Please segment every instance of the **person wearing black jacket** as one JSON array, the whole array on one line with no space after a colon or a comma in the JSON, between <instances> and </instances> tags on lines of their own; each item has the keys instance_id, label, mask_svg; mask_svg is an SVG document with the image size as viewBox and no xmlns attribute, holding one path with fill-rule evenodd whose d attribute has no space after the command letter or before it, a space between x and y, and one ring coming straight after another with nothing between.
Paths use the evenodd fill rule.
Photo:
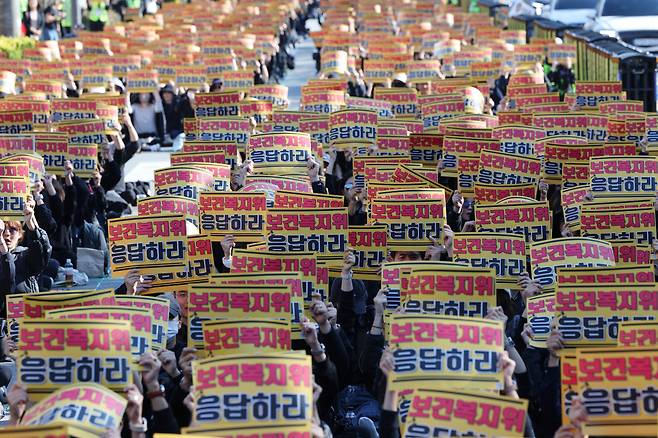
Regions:
<instances>
[{"instance_id":1,"label":"person wearing black jacket","mask_svg":"<svg viewBox=\"0 0 658 438\"><path fill-rule=\"evenodd\" d=\"M68 259L75 261L75 254L73 247L72 229L76 198L76 193L71 178L64 177L64 185L52 175L45 175L43 182L44 189L41 193L44 205L47 207L55 224L55 228L46 227L38 214L37 219L43 228L45 227L50 241L52 245L52 258L56 260L62 267Z\"/></svg>"},{"instance_id":2,"label":"person wearing black jacket","mask_svg":"<svg viewBox=\"0 0 658 438\"><path fill-rule=\"evenodd\" d=\"M38 0L29 0L27 10L23 13L22 22L26 32L26 36L39 40L45 23L45 15Z\"/></svg>"},{"instance_id":3,"label":"person wearing black jacket","mask_svg":"<svg viewBox=\"0 0 658 438\"><path fill-rule=\"evenodd\" d=\"M24 224L14 220L5 222L0 219L0 282L3 286L3 295L15 293L30 293L39 292L38 277L49 261L52 249L46 232L40 228L36 220L34 209L36 204L30 195L24 207ZM6 318L5 300L3 296L0 305L0 316Z\"/></svg>"},{"instance_id":4,"label":"person wearing black jacket","mask_svg":"<svg viewBox=\"0 0 658 438\"><path fill-rule=\"evenodd\" d=\"M160 90L165 124L165 133L168 138L165 144L171 143L174 151L182 149L182 142L184 137L183 126L183 118L194 118L194 110L191 104L190 99L187 93L179 96L175 92L173 88L169 83Z\"/></svg>"}]
</instances>

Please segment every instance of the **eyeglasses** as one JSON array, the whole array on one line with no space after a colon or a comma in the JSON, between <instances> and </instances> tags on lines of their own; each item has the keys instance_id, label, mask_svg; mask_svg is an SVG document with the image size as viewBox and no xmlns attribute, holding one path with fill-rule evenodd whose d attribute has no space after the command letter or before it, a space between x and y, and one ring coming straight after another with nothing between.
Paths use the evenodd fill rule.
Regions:
<instances>
[{"instance_id":1,"label":"eyeglasses","mask_svg":"<svg viewBox=\"0 0 658 438\"><path fill-rule=\"evenodd\" d=\"M15 234L19 232L19 229L14 227L7 227L6 230L9 231L10 234Z\"/></svg>"}]
</instances>

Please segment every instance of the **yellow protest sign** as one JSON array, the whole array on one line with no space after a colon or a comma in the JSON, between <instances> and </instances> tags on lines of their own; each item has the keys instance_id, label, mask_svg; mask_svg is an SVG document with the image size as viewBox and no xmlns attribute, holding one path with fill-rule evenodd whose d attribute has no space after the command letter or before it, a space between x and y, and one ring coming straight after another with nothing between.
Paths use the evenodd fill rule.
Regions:
<instances>
[{"instance_id":1,"label":"yellow protest sign","mask_svg":"<svg viewBox=\"0 0 658 438\"><path fill-rule=\"evenodd\" d=\"M10 154L0 159L0 162L27 162L29 166L29 181L33 184L42 178L45 171L43 157L35 152L20 152Z\"/></svg>"},{"instance_id":2,"label":"yellow protest sign","mask_svg":"<svg viewBox=\"0 0 658 438\"><path fill-rule=\"evenodd\" d=\"M16 438L68 438L71 436L86 438L86 432L58 423L50 423L50 424L38 426L28 426L24 425L12 426L6 426L0 429L0 436Z\"/></svg>"},{"instance_id":3,"label":"yellow protest sign","mask_svg":"<svg viewBox=\"0 0 658 438\"><path fill-rule=\"evenodd\" d=\"M261 355L256 358L252 355L228 355L193 362L194 394L197 402L192 421L200 425L221 423L228 426L233 423L243 426L288 424L293 421L309 424L312 412L312 368L310 356L283 353L275 354L270 353ZM242 399L239 415L230 409L230 400Z\"/></svg>"},{"instance_id":4,"label":"yellow protest sign","mask_svg":"<svg viewBox=\"0 0 658 438\"><path fill-rule=\"evenodd\" d=\"M377 197L369 202L369 220L371 224L386 224L388 228L388 249L414 251L423 251L432 243L430 237L441 242L444 221L446 220L445 203L436 200L418 199L414 200L384 199Z\"/></svg>"},{"instance_id":5,"label":"yellow protest sign","mask_svg":"<svg viewBox=\"0 0 658 438\"><path fill-rule=\"evenodd\" d=\"M378 270L386 258L387 246L387 227L384 225L374 225L370 226L349 226L348 237L349 248L353 250L356 261L352 268L353 272L353 277L362 280L370 280L377 281L380 277ZM334 274L338 274L338 268L330 268L330 272Z\"/></svg>"},{"instance_id":6,"label":"yellow protest sign","mask_svg":"<svg viewBox=\"0 0 658 438\"><path fill-rule=\"evenodd\" d=\"M62 175L64 171L64 164L69 157L68 152L68 136L63 134L49 133L36 133L34 141L35 151L43 157L44 171L57 175Z\"/></svg>"},{"instance_id":7,"label":"yellow protest sign","mask_svg":"<svg viewBox=\"0 0 658 438\"><path fill-rule=\"evenodd\" d=\"M3 112L0 112L0 135L15 135L34 130L33 129L33 118L32 113L23 111L7 111Z\"/></svg>"},{"instance_id":8,"label":"yellow protest sign","mask_svg":"<svg viewBox=\"0 0 658 438\"><path fill-rule=\"evenodd\" d=\"M206 192L200 194L199 208L200 212L200 231L205 233L226 234L257 234L264 235L265 221L265 216L267 209L265 193L228 193Z\"/></svg>"},{"instance_id":9,"label":"yellow protest sign","mask_svg":"<svg viewBox=\"0 0 658 438\"><path fill-rule=\"evenodd\" d=\"M200 192L213 190L215 181L213 174L208 170L190 164L189 166L176 166L167 168L159 169L154 172L155 191L155 195L183 196L196 201L199 200Z\"/></svg>"},{"instance_id":10,"label":"yellow protest sign","mask_svg":"<svg viewBox=\"0 0 658 438\"><path fill-rule=\"evenodd\" d=\"M555 315L555 293L549 292L527 298L526 305L528 322L531 326L533 331L533 337L530 341L530 345L536 348L546 348L546 341L551 330L551 323Z\"/></svg>"},{"instance_id":11,"label":"yellow protest sign","mask_svg":"<svg viewBox=\"0 0 658 438\"><path fill-rule=\"evenodd\" d=\"M23 304L21 317L30 318L42 318L46 317L48 311L57 309L86 306L115 305L114 292L111 288L103 290L88 290L66 291L54 291L35 294L15 295L11 296L22 297Z\"/></svg>"},{"instance_id":12,"label":"yellow protest sign","mask_svg":"<svg viewBox=\"0 0 658 438\"><path fill-rule=\"evenodd\" d=\"M561 201L566 225L573 231L580 230L580 207L585 202L587 194L589 193L589 187L585 185L568 188L563 188L561 191Z\"/></svg>"},{"instance_id":13,"label":"yellow protest sign","mask_svg":"<svg viewBox=\"0 0 658 438\"><path fill-rule=\"evenodd\" d=\"M183 215L156 215L158 216L116 218L108 220L108 230L110 258L112 272L114 277L122 277L127 270L139 269L141 273L146 274L183 272L186 268L186 249L187 243L185 219Z\"/></svg>"},{"instance_id":14,"label":"yellow protest sign","mask_svg":"<svg viewBox=\"0 0 658 438\"><path fill-rule=\"evenodd\" d=\"M209 170L215 178L214 190L219 191L227 191L230 178L230 161L235 162L236 154L230 156L229 147L224 148L219 146L207 148L210 150L201 150L194 152L176 152L171 154L170 159L172 166L198 167L199 168ZM195 143L192 147L200 146L199 143ZM221 183L217 180L224 180ZM236 150L236 146L233 145Z\"/></svg>"},{"instance_id":15,"label":"yellow protest sign","mask_svg":"<svg viewBox=\"0 0 658 438\"><path fill-rule=\"evenodd\" d=\"M195 435L201 438L205 435L209 437L215 437L220 436L224 438L239 438L245 434L251 437L260 438L266 438L271 435L274 434L283 438L297 438L301 436L306 436L309 432L310 426L304 422L295 422L291 421L284 424L274 426L259 424L261 425L250 427L232 426L217 424L218 425L199 426L182 428L182 432L186 435ZM170 435L161 435L155 434L155 438L175 438Z\"/></svg>"},{"instance_id":16,"label":"yellow protest sign","mask_svg":"<svg viewBox=\"0 0 658 438\"><path fill-rule=\"evenodd\" d=\"M266 227L268 247L269 251L307 252L324 253L343 253L347 248L347 239L348 219L347 208L332 208L328 209L313 209L309 210L295 209L268 209L266 216Z\"/></svg>"},{"instance_id":17,"label":"yellow protest sign","mask_svg":"<svg viewBox=\"0 0 658 438\"><path fill-rule=\"evenodd\" d=\"M475 182L474 189L474 198L478 203L485 204L495 203L511 196L518 196L534 198L538 187L533 183L511 184L500 185Z\"/></svg>"},{"instance_id":18,"label":"yellow protest sign","mask_svg":"<svg viewBox=\"0 0 658 438\"><path fill-rule=\"evenodd\" d=\"M216 272L213 253L213 243L219 245L220 238L203 235L187 236L187 247L186 252L187 268L179 272L160 272L144 276L151 280L151 286L147 291L141 292L144 294L155 295L179 290L187 285L203 283L207 281L208 277L212 274Z\"/></svg>"},{"instance_id":19,"label":"yellow protest sign","mask_svg":"<svg viewBox=\"0 0 658 438\"><path fill-rule=\"evenodd\" d=\"M166 336L169 319L169 308L170 304L168 298L132 295L119 295L115 297L116 305L127 308L145 309L150 312L152 325L151 330L151 340L150 344L152 349L156 351L167 348L167 340Z\"/></svg>"},{"instance_id":20,"label":"yellow protest sign","mask_svg":"<svg viewBox=\"0 0 658 438\"><path fill-rule=\"evenodd\" d=\"M270 102L276 106L283 106L287 104L288 98L288 87L277 84L264 84L260 85L256 85L249 90L249 96L256 99Z\"/></svg>"},{"instance_id":21,"label":"yellow protest sign","mask_svg":"<svg viewBox=\"0 0 658 438\"><path fill-rule=\"evenodd\" d=\"M331 143L348 142L356 142L368 144L373 144L377 143L377 134L378 114L374 111L359 109L346 109L331 113L329 117L329 139Z\"/></svg>"},{"instance_id":22,"label":"yellow protest sign","mask_svg":"<svg viewBox=\"0 0 658 438\"><path fill-rule=\"evenodd\" d=\"M641 194L653 196L658 188L656 178L658 174L658 157L596 157L590 158L589 166L590 182L590 188L593 196L597 198L604 197L621 197L626 195Z\"/></svg>"},{"instance_id":23,"label":"yellow protest sign","mask_svg":"<svg viewBox=\"0 0 658 438\"><path fill-rule=\"evenodd\" d=\"M425 166L435 167L442 156L443 142L443 136L435 133L424 133L420 134L411 134L409 137L409 151L412 162L419 162Z\"/></svg>"},{"instance_id":24,"label":"yellow protest sign","mask_svg":"<svg viewBox=\"0 0 658 438\"><path fill-rule=\"evenodd\" d=\"M375 87L374 92L374 98L380 100L390 102L392 106L392 111L395 116L405 118L403 117L415 118L417 113L420 111L420 107L417 102L418 99L416 89L392 88Z\"/></svg>"},{"instance_id":25,"label":"yellow protest sign","mask_svg":"<svg viewBox=\"0 0 658 438\"><path fill-rule=\"evenodd\" d=\"M137 210L139 216L148 216L164 214L183 214L187 220L198 226L199 224L199 204L190 198L179 196L171 196L163 195L161 196L151 196L137 200Z\"/></svg>"},{"instance_id":26,"label":"yellow protest sign","mask_svg":"<svg viewBox=\"0 0 658 438\"><path fill-rule=\"evenodd\" d=\"M307 129L301 129L300 124L302 120L310 121L311 120L326 120L328 124L328 115L324 115L303 111L275 110L272 115L272 121L271 132L305 132L311 134L311 131Z\"/></svg>"},{"instance_id":27,"label":"yellow protest sign","mask_svg":"<svg viewBox=\"0 0 658 438\"><path fill-rule=\"evenodd\" d=\"M25 386L33 399L39 399L66 385L76 383L97 383L121 394L125 387L132 383L131 331L129 321L98 321L94 322L71 320L24 319L21 324L17 365L17 382Z\"/></svg>"},{"instance_id":28,"label":"yellow protest sign","mask_svg":"<svg viewBox=\"0 0 658 438\"><path fill-rule=\"evenodd\" d=\"M188 310L189 316L188 345L201 350L205 349L202 326L203 321L221 319L241 319L257 313L259 317L276 320L292 321L291 286L285 285L263 285L249 284L245 285L225 284L204 284L202 285L192 285L188 290Z\"/></svg>"},{"instance_id":29,"label":"yellow protest sign","mask_svg":"<svg viewBox=\"0 0 658 438\"><path fill-rule=\"evenodd\" d=\"M595 204L582 204L580 216L581 226L581 232L583 236L604 240L631 239L641 245L651 245L654 239L656 224L655 211L652 203L646 203L632 208L628 205L620 206L617 202L612 208L600 208Z\"/></svg>"},{"instance_id":30,"label":"yellow protest sign","mask_svg":"<svg viewBox=\"0 0 658 438\"><path fill-rule=\"evenodd\" d=\"M240 92L234 91L229 92L199 93L195 95L195 118L218 117L240 117Z\"/></svg>"},{"instance_id":31,"label":"yellow protest sign","mask_svg":"<svg viewBox=\"0 0 658 438\"><path fill-rule=\"evenodd\" d=\"M208 117L199 119L191 119L191 127L185 126L186 140L194 141L213 142L231 142L243 145L247 143L249 139L251 130L250 122L245 119L237 117L226 117L212 118ZM190 119L184 119L185 124Z\"/></svg>"},{"instance_id":32,"label":"yellow protest sign","mask_svg":"<svg viewBox=\"0 0 658 438\"><path fill-rule=\"evenodd\" d=\"M638 245L635 241L628 239L621 239L610 242L612 247L616 263L616 266L627 266L648 265L652 265L652 248L648 245Z\"/></svg>"},{"instance_id":33,"label":"yellow protest sign","mask_svg":"<svg viewBox=\"0 0 658 438\"><path fill-rule=\"evenodd\" d=\"M184 66L175 66L175 82L177 86L190 89L201 89L206 81L207 83L206 72L206 66L192 66L188 65ZM233 73L231 72L223 72L223 74Z\"/></svg>"},{"instance_id":34,"label":"yellow protest sign","mask_svg":"<svg viewBox=\"0 0 658 438\"><path fill-rule=\"evenodd\" d=\"M290 209L295 208L308 209L317 208L321 209L326 208L340 208L344 206L344 200L343 196L312 193L302 193L284 190L278 190L275 194L273 207L276 209Z\"/></svg>"},{"instance_id":35,"label":"yellow protest sign","mask_svg":"<svg viewBox=\"0 0 658 438\"><path fill-rule=\"evenodd\" d=\"M482 436L515 437L524 437L525 421L528 401L495 395L490 395L474 392L418 389L413 392L409 409L404 427L404 437L433 436L439 436L446 432L453 436L462 436L473 433Z\"/></svg>"},{"instance_id":36,"label":"yellow protest sign","mask_svg":"<svg viewBox=\"0 0 658 438\"><path fill-rule=\"evenodd\" d=\"M21 420L21 425L47 425L52 423L65 425L81 429L83 434L74 433L76 437L84 438L97 436L119 428L127 402L123 397L100 385L90 383L65 386L51 394L27 410Z\"/></svg>"},{"instance_id":37,"label":"yellow protest sign","mask_svg":"<svg viewBox=\"0 0 658 438\"><path fill-rule=\"evenodd\" d=\"M51 117L53 122L57 122L73 120L79 120L92 119L96 118L97 103L95 101L76 99L54 99L51 104Z\"/></svg>"},{"instance_id":38,"label":"yellow protest sign","mask_svg":"<svg viewBox=\"0 0 658 438\"><path fill-rule=\"evenodd\" d=\"M430 268L440 265L445 265L449 267L462 266L468 266L464 263L444 262L422 261L387 262L382 265L381 276L381 286L385 289L387 298L387 310L394 310L407 301L408 297L404 294L408 288L405 282L409 277L403 274L411 272L414 269Z\"/></svg>"},{"instance_id":39,"label":"yellow protest sign","mask_svg":"<svg viewBox=\"0 0 658 438\"><path fill-rule=\"evenodd\" d=\"M135 360L139 360L143 353L153 348L150 342L153 325L153 319L149 310L130 307L124 307L118 306L87 306L72 308L59 309L48 311L46 315L46 319L70 319L92 321L98 320L105 321L109 320L130 322L131 332L131 350Z\"/></svg>"},{"instance_id":40,"label":"yellow protest sign","mask_svg":"<svg viewBox=\"0 0 658 438\"><path fill-rule=\"evenodd\" d=\"M250 318L248 319L210 320L203 321L202 325L204 344L204 348L211 356L220 355L255 353L261 354L266 353L286 352L291 350L291 321L279 321L262 318L258 319Z\"/></svg>"},{"instance_id":41,"label":"yellow protest sign","mask_svg":"<svg viewBox=\"0 0 658 438\"><path fill-rule=\"evenodd\" d=\"M479 172L477 177L477 181L483 184L517 184L535 182L539 179L541 171L541 161L537 158L508 154L503 152L488 150L482 150L480 154Z\"/></svg>"},{"instance_id":42,"label":"yellow protest sign","mask_svg":"<svg viewBox=\"0 0 658 438\"><path fill-rule=\"evenodd\" d=\"M317 260L316 254L295 252L296 253L273 252L250 250L234 249L231 264L231 273L267 273L269 274L278 272L283 273L298 273L302 279L302 286L304 301L310 303L314 295L320 292L317 283L319 278ZM322 300L326 300L327 296L322 296Z\"/></svg>"},{"instance_id":43,"label":"yellow protest sign","mask_svg":"<svg viewBox=\"0 0 658 438\"><path fill-rule=\"evenodd\" d=\"M563 177L563 167L565 163L579 163L583 165L588 164L590 159L598 157L620 156L631 157L635 155L636 147L634 143L625 143L621 142L609 143L582 143L587 139L581 138L559 137L561 138L547 137L543 140L547 142L543 150L545 161L543 171L543 179L550 184L561 184Z\"/></svg>"},{"instance_id":44,"label":"yellow protest sign","mask_svg":"<svg viewBox=\"0 0 658 438\"><path fill-rule=\"evenodd\" d=\"M597 284L589 285L565 286L558 284L555 297L555 308L558 325L557 329L562 335L565 345L569 347L587 347L617 344L619 322L633 320L647 320L655 318L655 314L658 309L658 290L655 285L625 285L601 286Z\"/></svg>"},{"instance_id":45,"label":"yellow protest sign","mask_svg":"<svg viewBox=\"0 0 658 438\"><path fill-rule=\"evenodd\" d=\"M543 242L537 242L530 245L529 250L529 258L532 278L538 281L544 290L552 290L556 282L556 270L560 267L607 267L615 265L615 260L611 245L605 241L587 238L561 238Z\"/></svg>"},{"instance_id":46,"label":"yellow protest sign","mask_svg":"<svg viewBox=\"0 0 658 438\"><path fill-rule=\"evenodd\" d=\"M436 132L437 127L441 133L440 127L445 124L445 122L464 114L464 100L460 98L443 101L422 103L421 108L423 125L423 130L429 132Z\"/></svg>"},{"instance_id":47,"label":"yellow protest sign","mask_svg":"<svg viewBox=\"0 0 658 438\"><path fill-rule=\"evenodd\" d=\"M391 314L389 328L389 343L393 349L395 368L388 376L388 389L405 389L405 379L421 376L428 380L444 381L445 388L458 389L496 389L502 383L502 372L497 369L498 356L504 349L504 330L501 322L483 319L432 315L417 315Z\"/></svg>"},{"instance_id":48,"label":"yellow protest sign","mask_svg":"<svg viewBox=\"0 0 658 438\"><path fill-rule=\"evenodd\" d=\"M408 63L407 67L408 71L408 82L413 84L416 83L430 82L433 80L438 79L441 73L441 67L439 59L426 59L424 60L414 60Z\"/></svg>"},{"instance_id":49,"label":"yellow protest sign","mask_svg":"<svg viewBox=\"0 0 658 438\"><path fill-rule=\"evenodd\" d=\"M240 285L244 286L253 285L254 287L281 286L290 287L291 332L300 334L301 330L299 326L303 312L313 297L306 297L304 293L304 284L302 277L299 273L283 272L255 272L253 273L224 273L213 275L210 280L210 284L216 284L224 286L235 285ZM319 273L316 278L320 277Z\"/></svg>"},{"instance_id":50,"label":"yellow protest sign","mask_svg":"<svg viewBox=\"0 0 658 438\"><path fill-rule=\"evenodd\" d=\"M0 180L0 218L4 220L23 220L25 203L30 192L31 187L28 178L17 176L13 177L9 176L3 176Z\"/></svg>"},{"instance_id":51,"label":"yellow protest sign","mask_svg":"<svg viewBox=\"0 0 658 438\"><path fill-rule=\"evenodd\" d=\"M524 236L518 234L488 233L455 233L453 248L453 261L465 263L475 268L481 268L485 267L494 268L496 273L496 284L500 287L505 287L514 289L518 288L517 281L520 274L526 271L526 248Z\"/></svg>"},{"instance_id":52,"label":"yellow protest sign","mask_svg":"<svg viewBox=\"0 0 658 438\"><path fill-rule=\"evenodd\" d=\"M578 395L578 383L577 378L578 374L577 369L577 350L572 349L561 352L559 364L560 370L560 397L562 409L562 424L570 424L569 413L573 398Z\"/></svg>"},{"instance_id":53,"label":"yellow protest sign","mask_svg":"<svg viewBox=\"0 0 658 438\"><path fill-rule=\"evenodd\" d=\"M524 234L527 243L548 240L551 235L551 214L547 201L535 201L531 202L518 202L495 205L490 204L477 207L475 213L476 227L479 232L499 232L517 234Z\"/></svg>"},{"instance_id":54,"label":"yellow protest sign","mask_svg":"<svg viewBox=\"0 0 658 438\"><path fill-rule=\"evenodd\" d=\"M649 266L618 266L609 266L604 269L597 267L558 267L556 270L557 280L557 284L563 286L586 285L599 285L603 286L614 285L651 285L655 284L655 279L653 271Z\"/></svg>"},{"instance_id":55,"label":"yellow protest sign","mask_svg":"<svg viewBox=\"0 0 658 438\"><path fill-rule=\"evenodd\" d=\"M221 77L223 81L223 89L230 91L237 91L248 92L254 85L254 78L253 71L248 69L241 69L243 70L227 71L222 72Z\"/></svg>"},{"instance_id":56,"label":"yellow protest sign","mask_svg":"<svg viewBox=\"0 0 658 438\"><path fill-rule=\"evenodd\" d=\"M576 356L578 394L588 411L583 432L587 435L596 436L654 436L656 432L656 405L651 402L658 380L658 352L657 348L618 347L608 348L578 349Z\"/></svg>"},{"instance_id":57,"label":"yellow protest sign","mask_svg":"<svg viewBox=\"0 0 658 438\"><path fill-rule=\"evenodd\" d=\"M24 317L31 318L36 318L45 317L47 310L60 308L96 304L96 305L115 305L114 295L112 290L102 290L100 291L65 291L49 292L33 294L10 294L6 296L7 319L8 333L11 340L18 344L19 338L20 323Z\"/></svg>"},{"instance_id":58,"label":"yellow protest sign","mask_svg":"<svg viewBox=\"0 0 658 438\"><path fill-rule=\"evenodd\" d=\"M75 174L81 177L91 178L97 166L97 159L98 153L96 144L78 144L70 143L68 146L68 158L71 162L73 166Z\"/></svg>"},{"instance_id":59,"label":"yellow protest sign","mask_svg":"<svg viewBox=\"0 0 658 438\"><path fill-rule=\"evenodd\" d=\"M500 140L500 151L516 155L529 156L536 156L535 146L535 142L540 139L545 137L545 131L540 129L522 125L501 125L501 126L493 128L492 137Z\"/></svg>"},{"instance_id":60,"label":"yellow protest sign","mask_svg":"<svg viewBox=\"0 0 658 438\"><path fill-rule=\"evenodd\" d=\"M286 132L273 132L264 134L254 135L250 137L247 149L247 155L254 163L255 171L261 173L278 173L305 174L308 159L311 155L312 151L310 135L306 133Z\"/></svg>"},{"instance_id":61,"label":"yellow protest sign","mask_svg":"<svg viewBox=\"0 0 658 438\"><path fill-rule=\"evenodd\" d=\"M102 144L106 141L105 130L105 123L99 119L94 119L90 120L77 120L55 123L58 132L62 132L69 135L69 145L75 144L82 145L95 145Z\"/></svg>"},{"instance_id":62,"label":"yellow protest sign","mask_svg":"<svg viewBox=\"0 0 658 438\"><path fill-rule=\"evenodd\" d=\"M404 285L400 295L405 297L405 313L424 313L445 315L449 316L486 317L489 309L496 306L495 271L490 268L474 268L467 266L440 264L433 264L426 267L412 268L408 271L401 271L401 285Z\"/></svg>"}]
</instances>

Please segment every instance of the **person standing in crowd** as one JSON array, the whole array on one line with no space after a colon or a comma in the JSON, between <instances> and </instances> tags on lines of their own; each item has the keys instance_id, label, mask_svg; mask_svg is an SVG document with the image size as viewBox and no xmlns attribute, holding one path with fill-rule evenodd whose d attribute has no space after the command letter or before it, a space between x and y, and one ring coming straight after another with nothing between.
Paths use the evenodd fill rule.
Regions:
<instances>
[{"instance_id":1,"label":"person standing in crowd","mask_svg":"<svg viewBox=\"0 0 658 438\"><path fill-rule=\"evenodd\" d=\"M194 117L194 111L192 107L187 93L180 95L176 94L173 86L167 83L160 91L161 100L165 125L165 133L163 146L171 146L173 151L178 151L182 149L184 137L183 126L183 119ZM221 81L213 81L209 91L220 91L221 87Z\"/></svg>"},{"instance_id":2,"label":"person standing in crowd","mask_svg":"<svg viewBox=\"0 0 658 438\"><path fill-rule=\"evenodd\" d=\"M142 142L142 148L146 150L152 149L156 151L162 144L165 133L163 110L160 94L156 92L150 93L140 93L136 95L129 95L130 103L130 107L129 112L132 118L132 123Z\"/></svg>"},{"instance_id":3,"label":"person standing in crowd","mask_svg":"<svg viewBox=\"0 0 658 438\"><path fill-rule=\"evenodd\" d=\"M49 262L52 249L46 232L38 225L35 214L35 200L30 196L25 205L23 223L14 220L5 222L0 220L0 228L2 239L0 239L0 280L3 287L4 294L11 293L22 293L39 292L38 276ZM2 315L6 318L5 300L3 295L2 304Z\"/></svg>"},{"instance_id":4,"label":"person standing in crowd","mask_svg":"<svg viewBox=\"0 0 658 438\"><path fill-rule=\"evenodd\" d=\"M62 37L68 37L73 35L73 23L72 19L73 13L73 0L61 0L61 11L60 30Z\"/></svg>"},{"instance_id":5,"label":"person standing in crowd","mask_svg":"<svg viewBox=\"0 0 658 438\"><path fill-rule=\"evenodd\" d=\"M57 0L45 8L44 13L44 21L43 30L41 34L41 40L45 41L50 40L56 40L60 39L59 30L63 12L60 10L61 6L61 0Z\"/></svg>"},{"instance_id":6,"label":"person standing in crowd","mask_svg":"<svg viewBox=\"0 0 658 438\"><path fill-rule=\"evenodd\" d=\"M90 31L101 32L103 31L107 22L109 18L109 5L107 0L88 0L88 11L89 29Z\"/></svg>"},{"instance_id":7,"label":"person standing in crowd","mask_svg":"<svg viewBox=\"0 0 658 438\"><path fill-rule=\"evenodd\" d=\"M45 21L45 17L40 5L39 0L29 0L27 10L23 13L22 22L26 32L26 36L36 39L40 39L43 29Z\"/></svg>"}]
</instances>

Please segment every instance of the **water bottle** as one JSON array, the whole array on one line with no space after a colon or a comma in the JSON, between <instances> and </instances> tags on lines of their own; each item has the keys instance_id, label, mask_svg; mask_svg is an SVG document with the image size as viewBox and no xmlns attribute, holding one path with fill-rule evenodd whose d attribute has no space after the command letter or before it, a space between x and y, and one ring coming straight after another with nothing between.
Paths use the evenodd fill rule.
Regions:
<instances>
[{"instance_id":1,"label":"water bottle","mask_svg":"<svg viewBox=\"0 0 658 438\"><path fill-rule=\"evenodd\" d=\"M66 287L71 287L74 285L73 276L73 269L74 271L73 265L70 259L67 259L65 265L64 264L65 277L65 281Z\"/></svg>"}]
</instances>

